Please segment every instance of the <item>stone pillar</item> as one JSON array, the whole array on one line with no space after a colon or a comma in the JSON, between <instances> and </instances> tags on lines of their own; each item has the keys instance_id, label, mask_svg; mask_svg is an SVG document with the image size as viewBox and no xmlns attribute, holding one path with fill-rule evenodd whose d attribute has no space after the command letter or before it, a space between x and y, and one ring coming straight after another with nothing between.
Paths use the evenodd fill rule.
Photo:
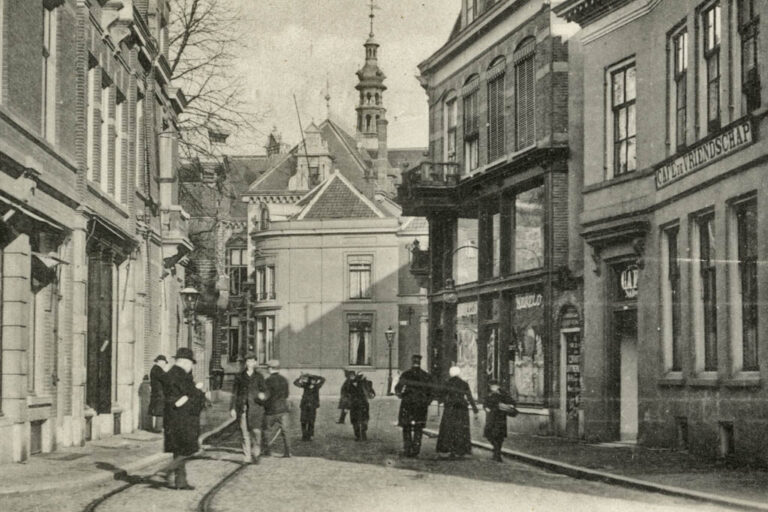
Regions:
<instances>
[{"instance_id":1,"label":"stone pillar","mask_svg":"<svg viewBox=\"0 0 768 512\"><path fill-rule=\"evenodd\" d=\"M139 415L139 411L134 409L134 396L139 392L134 386L134 351L135 335L134 324L135 290L133 275L135 270L132 266L132 257L129 257L117 266L117 281L118 287L116 295L118 316L117 320L116 363L115 371L117 372L116 380L117 388L116 392L117 404L122 410L120 421L121 432L131 432L136 419Z\"/></svg>"},{"instance_id":2,"label":"stone pillar","mask_svg":"<svg viewBox=\"0 0 768 512\"><path fill-rule=\"evenodd\" d=\"M86 301L88 266L88 260L86 251L87 229L88 218L82 215L80 226L72 232L72 292L71 296L72 326L72 360L71 364L72 394L72 438L73 444L83 445L85 441L85 420L84 416L85 406L86 360L87 326L87 305Z\"/></svg>"},{"instance_id":3,"label":"stone pillar","mask_svg":"<svg viewBox=\"0 0 768 512\"><path fill-rule=\"evenodd\" d=\"M27 349L29 337L29 324L30 273L31 269L29 236L25 234L20 234L3 249L2 296L2 410L5 417L9 420L0 431L3 439L0 443L0 462L21 461L28 457L28 432L26 399L27 395Z\"/></svg>"}]
</instances>

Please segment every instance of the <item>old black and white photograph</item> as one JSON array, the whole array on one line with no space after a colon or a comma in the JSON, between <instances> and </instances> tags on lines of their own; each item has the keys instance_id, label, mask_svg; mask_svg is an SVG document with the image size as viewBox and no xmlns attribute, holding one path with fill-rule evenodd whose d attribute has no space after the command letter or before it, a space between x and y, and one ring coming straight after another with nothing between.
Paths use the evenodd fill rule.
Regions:
<instances>
[{"instance_id":1,"label":"old black and white photograph","mask_svg":"<svg viewBox=\"0 0 768 512\"><path fill-rule=\"evenodd\" d=\"M365 511L768 512L768 143L768 0L0 0L0 512L320 512Z\"/></svg>"}]
</instances>

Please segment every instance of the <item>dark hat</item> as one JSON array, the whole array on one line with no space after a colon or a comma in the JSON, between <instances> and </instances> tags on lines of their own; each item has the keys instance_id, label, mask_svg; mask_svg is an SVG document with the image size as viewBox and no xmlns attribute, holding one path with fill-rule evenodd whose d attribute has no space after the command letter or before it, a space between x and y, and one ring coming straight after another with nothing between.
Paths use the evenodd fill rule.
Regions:
<instances>
[{"instance_id":1,"label":"dark hat","mask_svg":"<svg viewBox=\"0 0 768 512\"><path fill-rule=\"evenodd\" d=\"M411 359L413 364L420 364L423 357L419 354L414 354Z\"/></svg>"},{"instance_id":2,"label":"dark hat","mask_svg":"<svg viewBox=\"0 0 768 512\"><path fill-rule=\"evenodd\" d=\"M161 354L154 359L154 362L163 361L167 363L167 360L165 356Z\"/></svg>"},{"instance_id":3,"label":"dark hat","mask_svg":"<svg viewBox=\"0 0 768 512\"><path fill-rule=\"evenodd\" d=\"M255 359L253 360L258 360L258 357L256 353L254 352L249 352L245 355L244 360Z\"/></svg>"},{"instance_id":4,"label":"dark hat","mask_svg":"<svg viewBox=\"0 0 768 512\"><path fill-rule=\"evenodd\" d=\"M194 355L191 349L184 347L180 347L177 351L176 356L175 354L175 359L187 359L195 363Z\"/></svg>"}]
</instances>

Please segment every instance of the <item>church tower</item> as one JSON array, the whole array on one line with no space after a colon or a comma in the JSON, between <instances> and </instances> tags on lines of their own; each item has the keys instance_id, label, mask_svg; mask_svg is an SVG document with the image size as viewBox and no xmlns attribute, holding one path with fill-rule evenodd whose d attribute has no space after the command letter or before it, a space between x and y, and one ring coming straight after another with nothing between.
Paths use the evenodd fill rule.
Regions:
<instances>
[{"instance_id":1,"label":"church tower","mask_svg":"<svg viewBox=\"0 0 768 512\"><path fill-rule=\"evenodd\" d=\"M373 11L374 5L371 1L370 28L369 37L365 43L365 65L357 71L358 81L356 88L359 93L359 102L357 108L357 138L364 148L374 152L383 150L386 154L386 110L383 105L383 94L386 89L384 84L385 76L378 65L378 54L379 45L374 36L373 27L374 15Z\"/></svg>"}]
</instances>

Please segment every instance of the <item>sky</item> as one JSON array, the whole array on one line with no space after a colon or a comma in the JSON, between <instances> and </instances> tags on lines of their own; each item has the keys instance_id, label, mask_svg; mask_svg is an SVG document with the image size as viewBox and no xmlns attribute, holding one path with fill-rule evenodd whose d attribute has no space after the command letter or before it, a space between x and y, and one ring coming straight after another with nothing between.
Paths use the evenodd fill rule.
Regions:
<instances>
[{"instance_id":1,"label":"sky","mask_svg":"<svg viewBox=\"0 0 768 512\"><path fill-rule=\"evenodd\" d=\"M267 134L275 127L283 135L283 141L293 145L301 139L293 99L295 93L303 127L314 121L319 123L327 117L326 82L330 87L331 117L354 135L357 78L355 73L364 63L364 43L369 34L368 0L230 0L242 10L242 31L246 36L238 65L246 80L246 98L252 110L264 116L255 133L229 141L233 153L262 153ZM461 0L376 0L378 7L375 11L374 32L379 45L379 64L387 78L384 99L387 110L389 147L427 147L428 119L427 96L417 80L417 65L446 42L459 11Z\"/></svg>"}]
</instances>

